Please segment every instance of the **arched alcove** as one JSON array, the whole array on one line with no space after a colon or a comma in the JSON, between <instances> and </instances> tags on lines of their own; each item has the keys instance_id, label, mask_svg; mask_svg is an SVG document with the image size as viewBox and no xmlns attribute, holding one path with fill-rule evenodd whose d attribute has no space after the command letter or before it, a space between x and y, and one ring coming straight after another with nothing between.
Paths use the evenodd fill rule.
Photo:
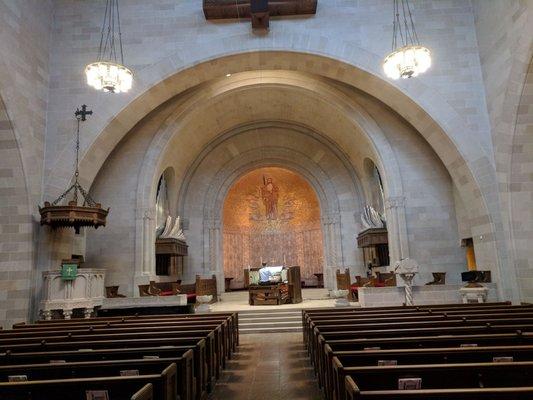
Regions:
<instances>
[{"instance_id":1,"label":"arched alcove","mask_svg":"<svg viewBox=\"0 0 533 400\"><path fill-rule=\"evenodd\" d=\"M300 266L302 280L309 285L316 281L315 273L323 273L324 263L324 245L319 200L313 188L300 174L285 168L275 167L261 167L248 172L237 179L228 191L223 205L222 220L223 266L224 276L233 278L233 287L243 287L243 269L247 267L259 267L263 261L269 265Z\"/></svg>"}]
</instances>

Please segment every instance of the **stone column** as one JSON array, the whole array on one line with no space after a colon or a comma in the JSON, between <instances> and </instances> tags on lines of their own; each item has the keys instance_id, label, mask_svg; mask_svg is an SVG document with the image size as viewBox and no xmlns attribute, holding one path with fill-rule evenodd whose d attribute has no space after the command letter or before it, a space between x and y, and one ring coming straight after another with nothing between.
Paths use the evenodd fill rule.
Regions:
<instances>
[{"instance_id":1,"label":"stone column","mask_svg":"<svg viewBox=\"0 0 533 400\"><path fill-rule=\"evenodd\" d=\"M138 210L136 217L137 234L136 237L135 272L133 288L133 295L138 297L137 285L142 284L148 284L151 278L155 276L155 210L152 208L144 208Z\"/></svg>"},{"instance_id":2,"label":"stone column","mask_svg":"<svg viewBox=\"0 0 533 400\"><path fill-rule=\"evenodd\" d=\"M385 209L387 225L389 245L389 249L390 265L394 265L395 262L409 257L409 249L405 216L405 198L402 196L395 196L385 199Z\"/></svg>"},{"instance_id":3,"label":"stone column","mask_svg":"<svg viewBox=\"0 0 533 400\"><path fill-rule=\"evenodd\" d=\"M330 289L336 289L336 284L335 273L336 269L344 269L342 250L340 219L340 213L331 213L322 217L322 226L325 246L324 263L324 287Z\"/></svg>"},{"instance_id":4,"label":"stone column","mask_svg":"<svg viewBox=\"0 0 533 400\"><path fill-rule=\"evenodd\" d=\"M223 248L221 226L221 220L214 218L212 219L206 220L204 227L204 237L207 237L208 242L204 249L204 254L203 273L207 276L216 275L217 279L217 290L219 294L224 292Z\"/></svg>"}]
</instances>

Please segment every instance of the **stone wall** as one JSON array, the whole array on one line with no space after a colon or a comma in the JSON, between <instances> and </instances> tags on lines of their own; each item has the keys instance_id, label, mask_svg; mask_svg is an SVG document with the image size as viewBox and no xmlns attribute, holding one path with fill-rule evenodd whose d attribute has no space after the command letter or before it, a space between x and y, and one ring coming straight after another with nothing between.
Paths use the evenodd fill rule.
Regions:
<instances>
[{"instance_id":1,"label":"stone wall","mask_svg":"<svg viewBox=\"0 0 533 400\"><path fill-rule=\"evenodd\" d=\"M533 2L525 0L498 1L494 0L473 0L473 4L478 42L493 143L505 243L508 250L508 267L511 274L515 273L518 277L522 300L533 301L533 269L531 247L533 236L532 190L531 185L532 180L531 167L533 152L530 142L532 127L531 67L533 52Z\"/></svg>"},{"instance_id":2,"label":"stone wall","mask_svg":"<svg viewBox=\"0 0 533 400\"><path fill-rule=\"evenodd\" d=\"M45 0L13 1L1 0L0 5L0 275L0 323L6 327L14 323L28 320L35 286L34 276L38 233L36 224L32 220L40 201L43 175L45 129L49 82L49 41L52 24L52 1Z\"/></svg>"},{"instance_id":3,"label":"stone wall","mask_svg":"<svg viewBox=\"0 0 533 400\"><path fill-rule=\"evenodd\" d=\"M531 62L533 33L532 5L530 0L430 0L413 2L415 21L421 41L432 49L434 64L427 74L411 80L388 82L381 71L381 59L389 50L391 34L391 1L352 1L320 0L316 16L273 20L268 35L253 35L249 21L205 21L198 0L130 0L121 3L122 28L127 65L133 68L136 78L131 94L113 96L98 93L86 87L82 68L96 56L105 1L43 0L12 1L0 0L0 96L4 103L1 109L0 177L2 254L1 268L5 268L0 316L11 321L24 319L29 312L28 290L38 298L36 263L43 269L51 268L63 255L84 250L86 238L60 233L51 234L35 225L36 205L59 194L73 177L73 110L84 102L96 111L82 134L82 180L89 186L122 138L133 133L132 128L149 113L176 95L206 81L222 78L229 72L272 70L290 70L320 76L321 80L333 79L372 94L411 124L425 138L450 175L453 184L445 192L446 203L429 223L435 224L456 212L460 237L472 234L483 268L490 268L503 288L499 295L506 299L533 300L533 275L531 263L532 217L527 205L531 200L531 148L527 139L531 134L531 100L528 68ZM134 215L131 223L135 232L113 224L115 218L125 220L131 216L113 208L105 235L133 235L133 248L110 242L109 249L124 257L122 268L142 269L142 232L137 226L150 216L137 200L127 198ZM410 230L424 231L424 213L409 214ZM115 193L96 182L92 190L110 202ZM156 136L156 123L166 121L164 116L153 119L146 141ZM138 192L132 180L120 189L126 197ZM415 173L404 183L411 193L416 186ZM447 229L446 236L451 246L455 221ZM427 202L444 194L436 190L422 200ZM395 251L398 255L408 250L405 240ZM134 154L143 154L136 141ZM132 168L142 175L142 164ZM348 141L339 140L341 147L349 146ZM448 201L453 190L456 201ZM514 277L520 278L520 292ZM454 264L461 254L454 253ZM428 163L417 159L418 166Z\"/></svg>"},{"instance_id":4,"label":"stone wall","mask_svg":"<svg viewBox=\"0 0 533 400\"><path fill-rule=\"evenodd\" d=\"M120 284L124 293L133 294L137 277L153 274L153 251L153 243L145 247L139 244L149 239L144 229L151 226L156 186L162 171L172 170L173 182L167 187L172 198L177 193L177 206L171 205L183 219L190 253L186 260L184 280L191 282L196 274L218 274L222 283L221 214L225 195L236 178L254 168L271 165L286 167L301 173L313 186L320 200L325 239L326 279L329 284L335 268L350 267L352 276L366 273L354 239L361 228L359 216L362 206L370 201L371 194L363 189L365 159L388 160L382 170L387 205L402 192L400 207L408 217L399 239L391 233L391 242L405 241L404 257L411 255L423 265L421 282L429 281L433 271L448 271L450 282L457 281L464 266L464 252L459 246L452 181L446 169L431 148L411 126L379 102L357 91L346 91L347 101L368 115L359 121L360 128L348 123L349 108L341 111L334 104L335 97L321 99L322 91L313 96L301 90L278 85L273 88L265 75L254 88L242 89L225 94L218 89L222 82L214 82L212 88L202 84L194 93L177 97L146 117L115 150L98 175L93 186L93 195L112 209L106 230L88 232L88 258L93 264L108 267L108 284ZM192 108L188 101L200 95L205 96L211 93L220 93L215 97L197 101ZM239 78L225 79L223 84L233 87ZM251 81L253 75L248 73L240 80ZM370 149L369 138L374 142L375 150Z\"/></svg>"}]
</instances>

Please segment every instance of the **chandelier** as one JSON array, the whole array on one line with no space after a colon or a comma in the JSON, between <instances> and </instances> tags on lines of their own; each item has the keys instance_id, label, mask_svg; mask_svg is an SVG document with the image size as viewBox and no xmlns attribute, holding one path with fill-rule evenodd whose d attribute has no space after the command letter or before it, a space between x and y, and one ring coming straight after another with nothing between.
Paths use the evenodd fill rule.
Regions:
<instances>
[{"instance_id":1,"label":"chandelier","mask_svg":"<svg viewBox=\"0 0 533 400\"><path fill-rule=\"evenodd\" d=\"M415 77L421 73L424 73L431 65L431 54L429 49L420 45L413 21L409 4L409 0L393 0L394 4L393 36L392 45L392 52L386 56L383 62L383 68L386 75L390 78L394 79ZM402 20L400 20L400 12L402 15Z\"/></svg>"},{"instance_id":2,"label":"chandelier","mask_svg":"<svg viewBox=\"0 0 533 400\"><path fill-rule=\"evenodd\" d=\"M77 121L76 138L76 153L75 182L53 202L46 201L43 208L39 207L39 211L41 216L41 225L48 225L53 229L71 227L75 229L76 234L80 234L80 227L92 226L96 229L100 226L106 226L106 219L109 209L103 209L100 203L95 202L78 181L79 173L80 124L80 121L85 121L87 115L92 115L92 111L87 110L87 105L82 105L81 109L76 109L75 116ZM78 194L81 195L83 201L78 205ZM67 204L61 204L63 200L67 200Z\"/></svg>"},{"instance_id":3,"label":"chandelier","mask_svg":"<svg viewBox=\"0 0 533 400\"><path fill-rule=\"evenodd\" d=\"M88 85L98 90L111 93L117 93L126 92L132 87L133 75L130 69L124 66L123 48L122 44L118 0L107 0L104 18L101 31L101 35L97 61L86 66L85 71ZM118 53L117 50L117 41L118 43Z\"/></svg>"}]
</instances>

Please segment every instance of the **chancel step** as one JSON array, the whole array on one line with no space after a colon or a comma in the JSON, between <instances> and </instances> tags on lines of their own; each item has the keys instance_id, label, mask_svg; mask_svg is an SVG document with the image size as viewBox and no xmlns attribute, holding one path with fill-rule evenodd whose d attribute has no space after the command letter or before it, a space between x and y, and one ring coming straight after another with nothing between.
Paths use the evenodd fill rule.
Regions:
<instances>
[{"instance_id":1,"label":"chancel step","mask_svg":"<svg viewBox=\"0 0 533 400\"><path fill-rule=\"evenodd\" d=\"M239 312L239 332L244 334L248 333L289 332L302 331L302 321L301 310L297 309L292 309L290 310L259 310Z\"/></svg>"}]
</instances>

